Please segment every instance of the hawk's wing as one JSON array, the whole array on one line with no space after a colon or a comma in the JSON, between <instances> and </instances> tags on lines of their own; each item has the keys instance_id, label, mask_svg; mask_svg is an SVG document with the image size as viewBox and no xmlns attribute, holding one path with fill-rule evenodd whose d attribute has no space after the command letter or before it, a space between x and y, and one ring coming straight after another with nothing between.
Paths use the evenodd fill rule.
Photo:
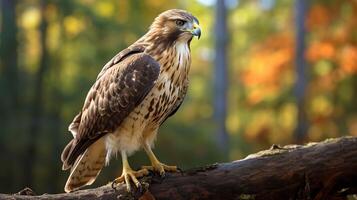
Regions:
<instances>
[{"instance_id":1,"label":"hawk's wing","mask_svg":"<svg viewBox=\"0 0 357 200\"><path fill-rule=\"evenodd\" d=\"M62 154L63 169L68 169L85 150L94 142L107 133L113 132L135 107L140 104L147 94L152 89L160 71L160 66L152 57L142 52L140 49L136 48L136 50L125 50L120 53L104 66L102 71L99 74L95 83L90 90L86 98L84 106L82 110L74 119L69 128L75 138L67 145Z\"/></svg>"}]
</instances>

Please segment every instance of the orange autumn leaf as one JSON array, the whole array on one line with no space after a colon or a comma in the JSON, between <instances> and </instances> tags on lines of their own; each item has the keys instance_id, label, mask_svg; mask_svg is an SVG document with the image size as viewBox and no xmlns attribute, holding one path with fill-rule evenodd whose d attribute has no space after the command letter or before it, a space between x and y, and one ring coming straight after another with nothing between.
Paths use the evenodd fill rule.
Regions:
<instances>
[{"instance_id":1,"label":"orange autumn leaf","mask_svg":"<svg viewBox=\"0 0 357 200\"><path fill-rule=\"evenodd\" d=\"M353 46L348 46L344 48L343 47L340 57L339 62L341 69L345 72L350 74L357 73L357 47Z\"/></svg>"},{"instance_id":2,"label":"orange autumn leaf","mask_svg":"<svg viewBox=\"0 0 357 200\"><path fill-rule=\"evenodd\" d=\"M292 62L293 56L293 39L291 35L276 35L276 36L269 38L254 48L250 54L249 59L248 65L247 69L243 71L241 78L246 85L258 84L275 83L279 80L279 76L277 76L287 65L288 63Z\"/></svg>"},{"instance_id":3,"label":"orange autumn leaf","mask_svg":"<svg viewBox=\"0 0 357 200\"><path fill-rule=\"evenodd\" d=\"M335 47L334 46L331 42L325 41L317 41L319 42L314 42L307 48L306 55L307 60L311 62L314 62L321 59L333 59L336 53Z\"/></svg>"},{"instance_id":4,"label":"orange autumn leaf","mask_svg":"<svg viewBox=\"0 0 357 200\"><path fill-rule=\"evenodd\" d=\"M262 42L251 50L248 65L246 69L241 73L241 79L243 83L248 89L248 101L252 104L260 103L265 97L270 96L278 91L281 80L281 74L287 69L288 69L293 59L293 40L292 35L286 34L280 34L269 38Z\"/></svg>"},{"instance_id":5,"label":"orange autumn leaf","mask_svg":"<svg viewBox=\"0 0 357 200\"><path fill-rule=\"evenodd\" d=\"M323 27L328 25L330 21L330 14L327 8L322 5L313 5L309 11L308 12L307 18L306 21L307 28L310 30L314 28L315 27Z\"/></svg>"},{"instance_id":6,"label":"orange autumn leaf","mask_svg":"<svg viewBox=\"0 0 357 200\"><path fill-rule=\"evenodd\" d=\"M268 51L258 52L252 55L251 59L249 63L249 69L244 72L243 77L243 82L247 84L247 85L252 84L263 84L276 82L278 78L277 74L279 74L284 66L292 59L292 52L288 49L282 49L274 51Z\"/></svg>"}]
</instances>

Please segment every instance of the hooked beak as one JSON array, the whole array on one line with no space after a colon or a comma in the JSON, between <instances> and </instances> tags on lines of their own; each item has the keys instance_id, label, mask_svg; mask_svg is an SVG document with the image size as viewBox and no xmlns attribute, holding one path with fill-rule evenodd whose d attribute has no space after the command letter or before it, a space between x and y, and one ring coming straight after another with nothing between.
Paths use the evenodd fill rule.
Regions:
<instances>
[{"instance_id":1,"label":"hooked beak","mask_svg":"<svg viewBox=\"0 0 357 200\"><path fill-rule=\"evenodd\" d=\"M199 25L197 24L199 23L194 22L193 25L193 29L191 31L192 35L197 36L198 39L200 39L201 33L201 29Z\"/></svg>"}]
</instances>

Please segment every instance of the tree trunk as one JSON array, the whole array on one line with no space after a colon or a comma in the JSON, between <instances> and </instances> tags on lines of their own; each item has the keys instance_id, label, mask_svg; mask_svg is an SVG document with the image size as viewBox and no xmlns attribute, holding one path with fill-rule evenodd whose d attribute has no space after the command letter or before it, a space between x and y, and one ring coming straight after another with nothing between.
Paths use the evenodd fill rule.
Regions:
<instances>
[{"instance_id":1,"label":"tree trunk","mask_svg":"<svg viewBox=\"0 0 357 200\"><path fill-rule=\"evenodd\" d=\"M345 137L337 139L330 139L320 143L310 143L304 146L292 145L281 147L273 145L271 149L256 153L241 160L223 164L215 164L210 166L178 173L167 173L166 177L161 178L157 175L152 175L145 177L140 180L143 186L143 191L126 192L124 183L115 190L109 185L93 189L82 190L67 194L46 194L39 196L7 195L0 195L0 199L140 199L144 200L155 199L246 199L262 200L293 199L312 199L316 200L335 199L346 199L347 195L357 193L357 137ZM21 194L31 194L31 190L23 190Z\"/></svg>"},{"instance_id":2,"label":"tree trunk","mask_svg":"<svg viewBox=\"0 0 357 200\"><path fill-rule=\"evenodd\" d=\"M228 136L225 123L226 122L227 104L227 65L226 50L228 35L226 17L227 19L227 12L224 0L217 0L216 7L215 38L215 48L214 83L214 95L214 116L217 126L217 139L218 145L221 151L222 151L226 157L228 153Z\"/></svg>"},{"instance_id":3,"label":"tree trunk","mask_svg":"<svg viewBox=\"0 0 357 200\"><path fill-rule=\"evenodd\" d=\"M29 134L27 155L25 157L25 164L27 167L28 173L25 178L25 182L30 185L33 183L33 174L34 164L36 161L37 156L36 147L36 143L39 131L40 131L40 126L43 113L43 99L44 83L43 83L46 71L47 71L49 66L48 63L48 53L46 41L47 39L47 22L45 16L46 0L41 0L40 3L41 14L40 35L41 55L40 59L39 68L36 75L34 86L34 93L32 105L31 118L31 122L29 130Z\"/></svg>"},{"instance_id":4,"label":"tree trunk","mask_svg":"<svg viewBox=\"0 0 357 200\"><path fill-rule=\"evenodd\" d=\"M304 55L305 49L305 27L306 5L306 0L295 0L295 10L296 32L296 75L295 92L296 100L298 111L297 122L297 126L295 132L295 138L298 143L302 143L305 139L308 127L305 110L304 101L305 91L307 79L305 70L306 66L306 63Z\"/></svg>"},{"instance_id":5,"label":"tree trunk","mask_svg":"<svg viewBox=\"0 0 357 200\"><path fill-rule=\"evenodd\" d=\"M0 30L0 99L0 125L1 123L0 139L1 143L0 148L2 155L0 159L0 163L8 163L2 169L8 172L2 176L2 180L12 180L10 183L0 184L0 187L5 188L11 188L12 184L18 180L12 167L14 164L14 155L10 155L8 145L4 145L11 137L9 135L19 130L19 126L16 121L19 108L19 102L18 93L19 89L18 66L18 53L17 55L18 47L16 17L16 8L17 0L0 0L0 13L1 17Z\"/></svg>"},{"instance_id":6,"label":"tree trunk","mask_svg":"<svg viewBox=\"0 0 357 200\"><path fill-rule=\"evenodd\" d=\"M0 105L0 112L2 113L0 119L2 118L4 119L0 121L7 121L9 117L13 116L16 112L18 104L18 71L17 54L18 44L16 36L17 36L16 16L15 12L16 6L16 0L1 0L1 19L2 19L0 31L0 81L4 83L0 85L2 102Z\"/></svg>"}]
</instances>

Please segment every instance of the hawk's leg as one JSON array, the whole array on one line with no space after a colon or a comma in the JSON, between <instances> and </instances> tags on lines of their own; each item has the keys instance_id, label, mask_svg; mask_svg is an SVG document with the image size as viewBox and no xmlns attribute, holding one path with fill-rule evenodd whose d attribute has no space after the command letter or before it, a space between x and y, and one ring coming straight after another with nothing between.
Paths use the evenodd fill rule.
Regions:
<instances>
[{"instance_id":1,"label":"hawk's leg","mask_svg":"<svg viewBox=\"0 0 357 200\"><path fill-rule=\"evenodd\" d=\"M151 165L153 166L142 166L143 169L145 169L157 172L162 176L166 175L165 174L165 171L168 171L177 172L178 170L177 166L169 166L162 163L158 160L151 149L150 145L146 144L142 146L144 146L144 149L148 156L151 162Z\"/></svg>"},{"instance_id":2,"label":"hawk's leg","mask_svg":"<svg viewBox=\"0 0 357 200\"><path fill-rule=\"evenodd\" d=\"M112 184L112 186L113 186L118 183L124 182L125 181L127 189L130 193L131 189L131 186L130 181L132 181L138 189L141 189L141 185L137 178L144 176L148 174L148 170L147 169L143 169L136 171L132 170L128 162L126 153L127 152L123 151L121 152L123 167L122 175L114 180Z\"/></svg>"}]
</instances>

